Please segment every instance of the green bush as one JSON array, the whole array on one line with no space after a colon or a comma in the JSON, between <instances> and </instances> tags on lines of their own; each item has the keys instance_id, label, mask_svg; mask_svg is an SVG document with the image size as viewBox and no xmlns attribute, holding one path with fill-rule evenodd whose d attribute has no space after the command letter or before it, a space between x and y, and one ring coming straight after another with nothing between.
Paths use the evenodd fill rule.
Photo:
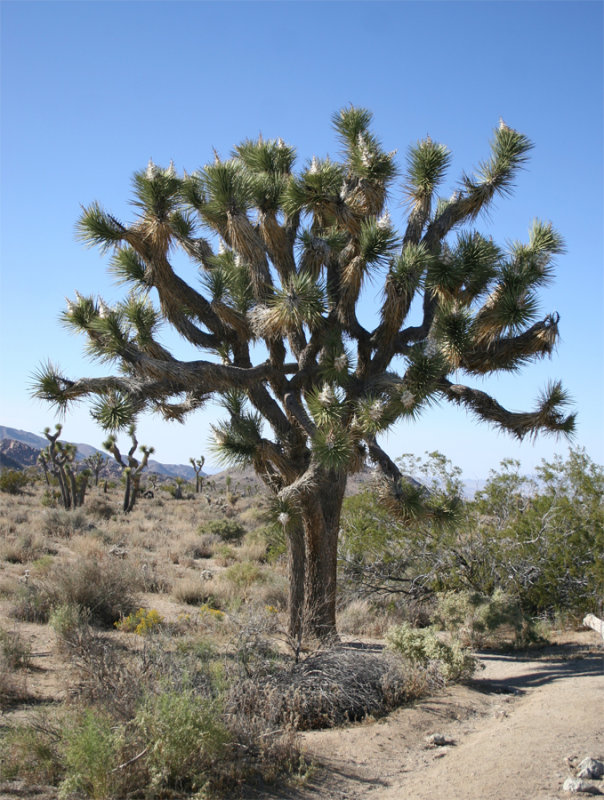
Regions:
<instances>
[{"instance_id":1,"label":"green bush","mask_svg":"<svg viewBox=\"0 0 604 800\"><path fill-rule=\"evenodd\" d=\"M16 631L8 631L0 628L0 668L5 669L18 669L30 667L31 661L31 648L29 644L23 640L22 636Z\"/></svg>"},{"instance_id":2,"label":"green bush","mask_svg":"<svg viewBox=\"0 0 604 800\"><path fill-rule=\"evenodd\" d=\"M9 470L3 470L0 474L0 491L10 494L19 494L27 484L29 479L23 471L19 470Z\"/></svg>"},{"instance_id":3,"label":"green bush","mask_svg":"<svg viewBox=\"0 0 604 800\"><path fill-rule=\"evenodd\" d=\"M228 519L215 519L207 522L199 526L198 532L201 534L213 534L219 537L223 542L236 543L240 542L246 532L245 528L240 524Z\"/></svg>"},{"instance_id":4,"label":"green bush","mask_svg":"<svg viewBox=\"0 0 604 800\"><path fill-rule=\"evenodd\" d=\"M510 631L516 643L526 643L527 634L532 621L525 619L518 601L498 588L491 597L486 597L476 592L445 592L438 597L436 616L442 628L459 637L463 643L471 647L480 647L498 640Z\"/></svg>"},{"instance_id":5,"label":"green bush","mask_svg":"<svg viewBox=\"0 0 604 800\"><path fill-rule=\"evenodd\" d=\"M63 729L63 759L66 773L59 790L59 799L67 798L77 793L94 800L105 800L117 796L119 772L113 770L119 763L118 759L125 731L107 715L93 709L85 709L71 724Z\"/></svg>"},{"instance_id":6,"label":"green bush","mask_svg":"<svg viewBox=\"0 0 604 800\"><path fill-rule=\"evenodd\" d=\"M179 690L165 689L159 693L147 695L137 715L135 723L148 750L146 760L150 775L151 784L156 791L168 789L195 791L202 789L212 775L215 761L223 754L229 738L214 702L197 697L192 689L186 687Z\"/></svg>"},{"instance_id":7,"label":"green bush","mask_svg":"<svg viewBox=\"0 0 604 800\"><path fill-rule=\"evenodd\" d=\"M20 780L33 784L55 784L63 774L62 754L59 749L60 737L56 726L48 721L47 715L38 713L30 724L18 724L7 728L0 738L0 778L7 780Z\"/></svg>"},{"instance_id":8,"label":"green bush","mask_svg":"<svg viewBox=\"0 0 604 800\"><path fill-rule=\"evenodd\" d=\"M446 683L457 681L471 677L476 667L476 659L456 641L449 643L440 640L433 628L416 629L407 623L403 623L390 629L385 636L389 649L401 656L407 661L425 668L430 668L436 671Z\"/></svg>"}]
</instances>

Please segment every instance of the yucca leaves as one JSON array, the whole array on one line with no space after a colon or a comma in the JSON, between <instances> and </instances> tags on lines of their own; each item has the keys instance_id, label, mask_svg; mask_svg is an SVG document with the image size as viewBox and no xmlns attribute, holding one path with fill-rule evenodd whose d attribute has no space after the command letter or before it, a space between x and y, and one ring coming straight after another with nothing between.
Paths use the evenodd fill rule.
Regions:
<instances>
[{"instance_id":1,"label":"yucca leaves","mask_svg":"<svg viewBox=\"0 0 604 800\"><path fill-rule=\"evenodd\" d=\"M52 362L48 361L43 364L33 373L32 382L33 396L50 404L56 407L59 412L64 413L69 403L69 399L67 392L72 384Z\"/></svg>"},{"instance_id":2,"label":"yucca leaves","mask_svg":"<svg viewBox=\"0 0 604 800\"><path fill-rule=\"evenodd\" d=\"M449 371L447 361L436 341L432 339L424 343L420 343L414 346L407 356L408 364L404 377L405 390L410 392L415 404L429 397L437 388L440 378Z\"/></svg>"},{"instance_id":3,"label":"yucca leaves","mask_svg":"<svg viewBox=\"0 0 604 800\"><path fill-rule=\"evenodd\" d=\"M325 383L321 388L317 388L307 392L305 398L308 410L316 425L325 430L339 427L342 423L349 409L340 390L337 385L329 383Z\"/></svg>"},{"instance_id":4,"label":"yucca leaves","mask_svg":"<svg viewBox=\"0 0 604 800\"><path fill-rule=\"evenodd\" d=\"M407 156L407 167L404 186L405 192L410 200L414 202L420 202L430 199L433 195L438 185L442 182L451 159L450 151L443 145L433 141L429 136L409 148Z\"/></svg>"},{"instance_id":5,"label":"yucca leaves","mask_svg":"<svg viewBox=\"0 0 604 800\"><path fill-rule=\"evenodd\" d=\"M453 258L457 271L461 274L464 300L469 303L488 290L488 286L497 273L502 257L501 250L490 240L475 232L470 233L462 233L458 235L456 246L453 252Z\"/></svg>"},{"instance_id":6,"label":"yucca leaves","mask_svg":"<svg viewBox=\"0 0 604 800\"><path fill-rule=\"evenodd\" d=\"M439 344L441 353L445 356L451 369L456 369L461 365L464 355L472 346L472 316L468 310L457 304L451 303L440 307L434 323L434 334Z\"/></svg>"},{"instance_id":7,"label":"yucca leaves","mask_svg":"<svg viewBox=\"0 0 604 800\"><path fill-rule=\"evenodd\" d=\"M60 318L63 324L73 328L79 332L84 332L88 331L93 320L98 316L99 310L96 303L92 297L84 297L77 292L75 301L66 298L67 308L62 314Z\"/></svg>"},{"instance_id":8,"label":"yucca leaves","mask_svg":"<svg viewBox=\"0 0 604 800\"><path fill-rule=\"evenodd\" d=\"M369 219L362 222L358 239L359 257L368 265L385 265L392 253L400 243L397 233L391 224L374 219Z\"/></svg>"},{"instance_id":9,"label":"yucca leaves","mask_svg":"<svg viewBox=\"0 0 604 800\"><path fill-rule=\"evenodd\" d=\"M516 173L527 161L528 153L533 146L528 137L514 130L502 122L496 130L491 145L491 156L489 160L480 163L477 171L474 177L464 176L463 181L468 206L467 212L470 217L475 217L486 203L490 201L494 194L506 195L510 193Z\"/></svg>"},{"instance_id":10,"label":"yucca leaves","mask_svg":"<svg viewBox=\"0 0 604 800\"><path fill-rule=\"evenodd\" d=\"M335 427L326 429L318 428L312 440L312 451L315 457L324 468L338 472L348 470L355 454L355 443L349 432L344 427Z\"/></svg>"},{"instance_id":11,"label":"yucca leaves","mask_svg":"<svg viewBox=\"0 0 604 800\"><path fill-rule=\"evenodd\" d=\"M283 176L291 173L296 157L296 152L294 147L288 145L281 139L264 140L260 138L255 141L248 139L235 147L235 156L239 158L247 168L256 173L267 173L274 176L278 175Z\"/></svg>"},{"instance_id":12,"label":"yucca leaves","mask_svg":"<svg viewBox=\"0 0 604 800\"><path fill-rule=\"evenodd\" d=\"M257 306L253 315L253 322L254 328L258 335L270 339L284 335L306 324L310 330L315 330L322 322L326 308L324 288L313 280L312 276L308 272L291 275L283 288L276 291L266 306Z\"/></svg>"},{"instance_id":13,"label":"yucca leaves","mask_svg":"<svg viewBox=\"0 0 604 800\"><path fill-rule=\"evenodd\" d=\"M244 393L233 390L222 394L222 405L229 414L229 419L211 426L214 436L213 450L222 463L243 466L253 463L256 454L261 440L262 418L259 413L246 411L246 399Z\"/></svg>"},{"instance_id":14,"label":"yucca leaves","mask_svg":"<svg viewBox=\"0 0 604 800\"><path fill-rule=\"evenodd\" d=\"M115 217L103 210L98 202L94 202L87 207L83 207L83 212L76 225L76 236L88 246L98 246L104 253L124 240L126 233L126 228Z\"/></svg>"},{"instance_id":15,"label":"yucca leaves","mask_svg":"<svg viewBox=\"0 0 604 800\"><path fill-rule=\"evenodd\" d=\"M336 131L338 136L343 143L349 147L354 147L359 137L368 132L373 115L369 110L351 105L346 108L341 109L332 115L332 124Z\"/></svg>"},{"instance_id":16,"label":"yucca leaves","mask_svg":"<svg viewBox=\"0 0 604 800\"><path fill-rule=\"evenodd\" d=\"M91 415L96 422L105 430L115 432L127 429L132 425L137 411L139 410L133 402L131 396L125 394L117 391L109 392L105 395L100 397L92 404Z\"/></svg>"},{"instance_id":17,"label":"yucca leaves","mask_svg":"<svg viewBox=\"0 0 604 800\"><path fill-rule=\"evenodd\" d=\"M154 335L160 323L160 315L149 300L145 298L138 298L131 295L126 303L121 304L120 309L126 321L130 324L131 328L134 332L137 343L144 349L150 345L154 344Z\"/></svg>"},{"instance_id":18,"label":"yucca leaves","mask_svg":"<svg viewBox=\"0 0 604 800\"><path fill-rule=\"evenodd\" d=\"M141 288L148 288L145 264L138 254L130 246L118 248L115 253L111 261L110 270L116 278L119 284L133 284Z\"/></svg>"},{"instance_id":19,"label":"yucca leaves","mask_svg":"<svg viewBox=\"0 0 604 800\"><path fill-rule=\"evenodd\" d=\"M168 217L177 207L180 200L181 181L177 176L172 164L167 170L157 166L150 161L146 169L135 172L133 178L134 198L132 202L136 207L140 208L145 216L153 217L161 221L166 221Z\"/></svg>"},{"instance_id":20,"label":"yucca leaves","mask_svg":"<svg viewBox=\"0 0 604 800\"><path fill-rule=\"evenodd\" d=\"M188 200L196 203L195 207L206 221L213 227L218 227L226 225L229 214L245 214L253 204L253 179L238 160L232 159L227 161L219 161L206 165L198 175L185 181L183 188L183 193Z\"/></svg>"},{"instance_id":21,"label":"yucca leaves","mask_svg":"<svg viewBox=\"0 0 604 800\"><path fill-rule=\"evenodd\" d=\"M314 158L299 178L291 178L283 195L283 208L286 213L291 216L302 211L324 213L332 208L334 203L338 202L344 175L342 166L328 158L322 161Z\"/></svg>"}]
</instances>

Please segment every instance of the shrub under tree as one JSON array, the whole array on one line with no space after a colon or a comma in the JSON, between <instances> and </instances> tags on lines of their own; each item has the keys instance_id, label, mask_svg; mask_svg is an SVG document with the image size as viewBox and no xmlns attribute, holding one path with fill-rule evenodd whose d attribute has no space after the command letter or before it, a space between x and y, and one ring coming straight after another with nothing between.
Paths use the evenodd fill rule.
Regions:
<instances>
[{"instance_id":1,"label":"shrub under tree","mask_svg":"<svg viewBox=\"0 0 604 800\"><path fill-rule=\"evenodd\" d=\"M371 113L351 106L333 115L333 123L342 147L341 160L315 157L295 172L295 150L280 139L244 140L227 160L219 157L191 175L150 163L134 176L134 220L125 224L94 202L83 211L78 227L81 239L111 255L111 271L131 289L127 298L110 309L103 300L77 294L63 315L64 322L86 335L90 353L121 368L108 377L72 379L50 363L39 369L36 394L65 410L71 402L91 395L112 419L126 428L143 411L151 410L179 422L212 397L221 396L228 418L214 428L217 445L227 461L252 465L275 496L290 551L290 633L329 636L335 632L336 564L340 515L347 477L370 458L387 477L391 501L404 515L409 485L379 442L379 435L401 419L414 420L434 400L449 401L517 437L573 431L574 416L566 414L567 397L558 381L548 386L532 412L510 412L485 392L459 381L502 371L510 372L551 353L558 338L558 314L538 318L537 292L552 277L552 259L564 246L551 224L535 220L526 243L514 243L505 251L473 228L475 221L497 196L507 195L532 146L528 138L501 122L493 136L490 153L473 174L465 174L448 200L436 197L450 162L449 149L427 137L409 148L402 182L409 210L400 230L388 214L388 198L398 174L394 153L386 152L370 128ZM156 328L164 321L207 357L191 361L178 360L158 341ZM365 285L378 281L384 289L373 323L362 322L357 310ZM178 251L190 257L191 273L188 282L173 268ZM421 310L418 325L409 317L412 308Z\"/></svg>"}]
</instances>

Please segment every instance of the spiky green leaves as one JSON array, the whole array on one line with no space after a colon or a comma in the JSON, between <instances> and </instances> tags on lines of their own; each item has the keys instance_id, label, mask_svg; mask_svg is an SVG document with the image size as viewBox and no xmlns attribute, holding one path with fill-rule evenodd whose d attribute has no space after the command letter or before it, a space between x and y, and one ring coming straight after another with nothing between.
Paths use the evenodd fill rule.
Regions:
<instances>
[{"instance_id":1,"label":"spiky green leaves","mask_svg":"<svg viewBox=\"0 0 604 800\"><path fill-rule=\"evenodd\" d=\"M217 161L212 164L207 164L199 173L184 180L182 192L185 199L197 209L208 224L221 231L228 221L228 215L245 214L252 205L254 185L250 174L238 160L233 159L226 161Z\"/></svg>"},{"instance_id":2,"label":"spiky green leaves","mask_svg":"<svg viewBox=\"0 0 604 800\"><path fill-rule=\"evenodd\" d=\"M341 109L332 115L332 123L339 137L343 144L349 147L354 147L360 136L368 133L373 114L367 109L351 106Z\"/></svg>"},{"instance_id":3,"label":"spiky green leaves","mask_svg":"<svg viewBox=\"0 0 604 800\"><path fill-rule=\"evenodd\" d=\"M241 160L247 168L256 173L265 173L273 175L285 175L290 174L296 157L296 152L294 147L288 145L281 139L264 140L260 138L255 141L248 139L235 147L235 153Z\"/></svg>"},{"instance_id":4,"label":"spiky green leaves","mask_svg":"<svg viewBox=\"0 0 604 800\"><path fill-rule=\"evenodd\" d=\"M404 186L405 191L410 201L414 203L423 202L432 198L434 191L444 178L451 159L450 151L443 145L433 141L429 136L409 148L407 159L407 168Z\"/></svg>"},{"instance_id":5,"label":"spiky green leaves","mask_svg":"<svg viewBox=\"0 0 604 800\"><path fill-rule=\"evenodd\" d=\"M150 160L146 170L136 171L133 177L134 197L133 204L142 210L144 217L152 217L161 222L167 221L169 216L179 207L180 197L181 180L177 177L173 164L166 169L157 166Z\"/></svg>"},{"instance_id":6,"label":"spiky green leaves","mask_svg":"<svg viewBox=\"0 0 604 800\"><path fill-rule=\"evenodd\" d=\"M312 162L300 177L291 179L283 196L283 208L286 213L291 216L302 211L318 214L323 217L326 212L333 212L334 203L339 202L339 195L344 175L340 164L333 162L329 159L320 160L313 156Z\"/></svg>"},{"instance_id":7,"label":"spiky green leaves","mask_svg":"<svg viewBox=\"0 0 604 800\"><path fill-rule=\"evenodd\" d=\"M522 277L527 288L545 285L551 280L553 274L552 261L554 255L564 252L564 243L562 237L554 230L552 224L535 219L529 233L529 244L514 243L511 249L512 265L515 272Z\"/></svg>"},{"instance_id":8,"label":"spiky green leaves","mask_svg":"<svg viewBox=\"0 0 604 800\"><path fill-rule=\"evenodd\" d=\"M45 401L56 407L58 411L64 413L66 410L70 400L68 392L73 383L62 374L58 367L48 361L43 364L34 372L32 382L33 396L37 398Z\"/></svg>"},{"instance_id":9,"label":"spiky green leaves","mask_svg":"<svg viewBox=\"0 0 604 800\"><path fill-rule=\"evenodd\" d=\"M160 316L149 300L144 298L138 298L134 296L130 296L126 302L120 305L120 309L126 322L128 323L137 343L142 350L147 350L155 344L154 335L160 323Z\"/></svg>"},{"instance_id":10,"label":"spiky green leaves","mask_svg":"<svg viewBox=\"0 0 604 800\"><path fill-rule=\"evenodd\" d=\"M416 406L425 400L429 400L436 391L440 378L449 371L448 362L439 345L434 339L430 339L425 342L415 345L407 356L409 364L404 376L404 392L410 393L404 396L403 405L407 405L409 413L415 410Z\"/></svg>"},{"instance_id":11,"label":"spiky green leaves","mask_svg":"<svg viewBox=\"0 0 604 800\"><path fill-rule=\"evenodd\" d=\"M453 302L441 305L436 316L433 331L438 342L441 354L446 358L450 368L456 369L461 365L464 356L473 344L472 329L472 315L468 310L459 304Z\"/></svg>"},{"instance_id":12,"label":"spiky green leaves","mask_svg":"<svg viewBox=\"0 0 604 800\"><path fill-rule=\"evenodd\" d=\"M215 310L221 316L222 307L226 306L235 310L241 314L245 314L251 307L254 300L251 284L250 269L248 264L231 250L224 250L211 259L210 268L202 274L202 282L209 292L214 304L220 304L220 308L215 306Z\"/></svg>"},{"instance_id":13,"label":"spiky green leaves","mask_svg":"<svg viewBox=\"0 0 604 800\"><path fill-rule=\"evenodd\" d=\"M265 141L259 137L258 141L247 140L235 148L235 153L250 173L251 179L251 193L254 205L263 212L269 212L276 213L280 207L282 195L288 183L288 179L295 160L295 149L285 144L281 139Z\"/></svg>"},{"instance_id":14,"label":"spiky green leaves","mask_svg":"<svg viewBox=\"0 0 604 800\"><path fill-rule=\"evenodd\" d=\"M104 430L108 431L115 432L127 429L133 424L138 409L133 402L131 396L118 391L111 391L98 398L93 405L91 411L91 416Z\"/></svg>"},{"instance_id":15,"label":"spiky green leaves","mask_svg":"<svg viewBox=\"0 0 604 800\"><path fill-rule=\"evenodd\" d=\"M117 250L111 261L110 270L116 278L119 284L133 284L135 288L143 289L150 288L147 280L145 264L135 250L130 247L122 247Z\"/></svg>"},{"instance_id":16,"label":"spiky green leaves","mask_svg":"<svg viewBox=\"0 0 604 800\"><path fill-rule=\"evenodd\" d=\"M240 392L234 390L224 393L222 400L222 405L229 414L229 419L211 426L214 434L214 444L212 448L220 460L226 464L245 466L252 463L257 452L261 439L262 417L257 413L247 411L245 395Z\"/></svg>"},{"instance_id":17,"label":"spiky green leaves","mask_svg":"<svg viewBox=\"0 0 604 800\"><path fill-rule=\"evenodd\" d=\"M506 195L511 191L516 173L527 162L528 154L533 146L528 137L514 130L501 121L491 143L491 156L489 160L480 163L475 177L464 176L463 183L466 194L468 216L473 217L477 215L483 207L495 194Z\"/></svg>"},{"instance_id":18,"label":"spiky green leaves","mask_svg":"<svg viewBox=\"0 0 604 800\"><path fill-rule=\"evenodd\" d=\"M359 256L365 264L382 266L387 264L392 253L400 243L398 236L389 219L373 219L369 218L362 222L358 239Z\"/></svg>"},{"instance_id":19,"label":"spiky green leaves","mask_svg":"<svg viewBox=\"0 0 604 800\"><path fill-rule=\"evenodd\" d=\"M96 201L87 207L83 207L83 212L76 225L76 234L87 246L99 246L103 253L124 240L126 233L126 228L113 216L104 211Z\"/></svg>"},{"instance_id":20,"label":"spiky green leaves","mask_svg":"<svg viewBox=\"0 0 604 800\"><path fill-rule=\"evenodd\" d=\"M570 395L563 387L561 381L554 381L549 383L540 396L538 402L538 413L541 417L541 424L535 428L535 434L543 428L552 433L563 433L570 436L575 432L576 413L567 414L567 410L572 404L572 399Z\"/></svg>"},{"instance_id":21,"label":"spiky green leaves","mask_svg":"<svg viewBox=\"0 0 604 800\"><path fill-rule=\"evenodd\" d=\"M259 336L268 339L273 339L281 337L306 325L312 331L318 328L322 322L326 307L323 287L314 281L311 275L307 273L301 273L290 276L284 287L276 291L266 306L258 306L255 310L253 316L254 329Z\"/></svg>"}]
</instances>

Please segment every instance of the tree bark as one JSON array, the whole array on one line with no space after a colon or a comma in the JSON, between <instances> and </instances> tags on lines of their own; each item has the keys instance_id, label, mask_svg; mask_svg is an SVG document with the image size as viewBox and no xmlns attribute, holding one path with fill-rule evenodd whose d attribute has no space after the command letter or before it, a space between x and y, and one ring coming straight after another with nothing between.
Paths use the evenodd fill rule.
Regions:
<instances>
[{"instance_id":1,"label":"tree bark","mask_svg":"<svg viewBox=\"0 0 604 800\"><path fill-rule=\"evenodd\" d=\"M308 636L322 640L336 638L336 603L337 549L341 511L346 484L346 473L322 472L318 482L303 499L301 508L305 540L306 561L304 593L304 631Z\"/></svg>"},{"instance_id":2,"label":"tree bark","mask_svg":"<svg viewBox=\"0 0 604 800\"><path fill-rule=\"evenodd\" d=\"M304 527L301 523L297 522L287 534L288 562L289 584L289 635L296 650L300 647L304 631L304 606L306 561Z\"/></svg>"}]
</instances>

